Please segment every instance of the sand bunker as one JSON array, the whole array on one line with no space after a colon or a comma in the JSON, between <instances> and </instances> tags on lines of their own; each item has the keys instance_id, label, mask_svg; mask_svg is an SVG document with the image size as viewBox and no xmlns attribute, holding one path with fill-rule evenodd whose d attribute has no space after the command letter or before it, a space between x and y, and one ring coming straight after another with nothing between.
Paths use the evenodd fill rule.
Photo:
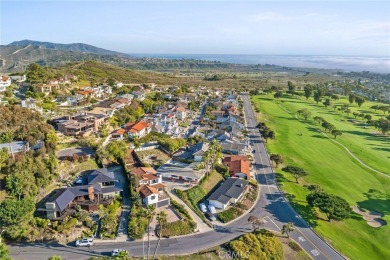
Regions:
<instances>
[{"instance_id":1,"label":"sand bunker","mask_svg":"<svg viewBox=\"0 0 390 260\"><path fill-rule=\"evenodd\" d=\"M388 223L384 220L380 218L384 216L384 214L372 211L367 211L362 209L357 206L353 206L352 209L355 213L362 215L364 220L366 220L368 225L369 225L377 228L385 225Z\"/></svg>"}]
</instances>

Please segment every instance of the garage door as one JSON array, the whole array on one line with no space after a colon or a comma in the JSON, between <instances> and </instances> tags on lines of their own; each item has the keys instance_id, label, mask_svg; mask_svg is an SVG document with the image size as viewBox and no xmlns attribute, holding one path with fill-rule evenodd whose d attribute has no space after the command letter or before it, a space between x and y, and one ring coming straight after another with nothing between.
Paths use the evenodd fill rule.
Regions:
<instances>
[{"instance_id":1,"label":"garage door","mask_svg":"<svg viewBox=\"0 0 390 260\"><path fill-rule=\"evenodd\" d=\"M157 208L158 208L170 205L170 200L168 199L167 199L157 202Z\"/></svg>"}]
</instances>

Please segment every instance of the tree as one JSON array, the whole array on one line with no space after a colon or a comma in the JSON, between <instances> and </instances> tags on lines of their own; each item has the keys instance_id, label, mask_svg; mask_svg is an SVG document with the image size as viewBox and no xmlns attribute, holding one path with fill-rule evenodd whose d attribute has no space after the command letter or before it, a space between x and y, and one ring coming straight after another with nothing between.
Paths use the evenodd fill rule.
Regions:
<instances>
[{"instance_id":1,"label":"tree","mask_svg":"<svg viewBox=\"0 0 390 260\"><path fill-rule=\"evenodd\" d=\"M317 104L322 100L322 96L321 92L317 90L318 91L314 92L314 100L315 100Z\"/></svg>"},{"instance_id":2,"label":"tree","mask_svg":"<svg viewBox=\"0 0 390 260\"><path fill-rule=\"evenodd\" d=\"M355 96L352 92L351 94L349 94L348 98L349 100L350 105L351 104L355 102Z\"/></svg>"},{"instance_id":3,"label":"tree","mask_svg":"<svg viewBox=\"0 0 390 260\"><path fill-rule=\"evenodd\" d=\"M255 231L259 229L260 229L261 226L264 225L264 221L261 219L253 215L252 215L248 218L248 222L252 224L253 230Z\"/></svg>"},{"instance_id":4,"label":"tree","mask_svg":"<svg viewBox=\"0 0 390 260\"><path fill-rule=\"evenodd\" d=\"M378 129L385 135L390 129L390 120L384 118L380 118L380 119L374 122L374 126Z\"/></svg>"},{"instance_id":5,"label":"tree","mask_svg":"<svg viewBox=\"0 0 390 260\"><path fill-rule=\"evenodd\" d=\"M155 214L154 210L155 210L154 206L150 205L148 205L144 211L144 216L148 221L147 229L148 231L148 244L147 255L147 259L149 259L150 245L150 224L153 219L153 218Z\"/></svg>"},{"instance_id":6,"label":"tree","mask_svg":"<svg viewBox=\"0 0 390 260\"><path fill-rule=\"evenodd\" d=\"M158 235L159 235L158 240L158 242L153 255L152 259L155 259L155 256L159 246L162 234L163 229L167 223L167 214L163 211L161 211L161 212L157 214L157 220L159 228Z\"/></svg>"},{"instance_id":7,"label":"tree","mask_svg":"<svg viewBox=\"0 0 390 260\"><path fill-rule=\"evenodd\" d=\"M342 132L336 129L335 129L331 131L331 134L334 136L335 140L337 136L341 136L342 134Z\"/></svg>"},{"instance_id":8,"label":"tree","mask_svg":"<svg viewBox=\"0 0 390 260\"><path fill-rule=\"evenodd\" d=\"M331 105L330 99L327 98L325 102L323 102L323 104L326 108L327 107Z\"/></svg>"},{"instance_id":9,"label":"tree","mask_svg":"<svg viewBox=\"0 0 390 260\"><path fill-rule=\"evenodd\" d=\"M363 117L368 121L371 121L372 120L372 116L367 114Z\"/></svg>"},{"instance_id":10,"label":"tree","mask_svg":"<svg viewBox=\"0 0 390 260\"><path fill-rule=\"evenodd\" d=\"M207 171L208 173L212 172L214 169L214 164L216 163L217 159L222 157L221 150L222 152L222 147L214 138L210 143L208 149L203 156L203 160L205 164L205 165L210 166L211 170L210 172L208 167Z\"/></svg>"},{"instance_id":11,"label":"tree","mask_svg":"<svg viewBox=\"0 0 390 260\"><path fill-rule=\"evenodd\" d=\"M283 163L283 159L281 155L277 154L271 154L270 156L270 160L274 162L276 165L277 168L278 166L278 165Z\"/></svg>"},{"instance_id":12,"label":"tree","mask_svg":"<svg viewBox=\"0 0 390 260\"><path fill-rule=\"evenodd\" d=\"M312 119L316 120L318 123L322 123L324 120L324 118L317 116Z\"/></svg>"},{"instance_id":13,"label":"tree","mask_svg":"<svg viewBox=\"0 0 390 260\"><path fill-rule=\"evenodd\" d=\"M274 98L278 99L282 97L283 95L284 94L280 91L278 91L274 94Z\"/></svg>"},{"instance_id":14,"label":"tree","mask_svg":"<svg viewBox=\"0 0 390 260\"><path fill-rule=\"evenodd\" d=\"M339 96L335 94L334 93L331 97L332 99L336 101L337 100L339 100Z\"/></svg>"},{"instance_id":15,"label":"tree","mask_svg":"<svg viewBox=\"0 0 390 260\"><path fill-rule=\"evenodd\" d=\"M7 161L9 157L8 149L4 147L5 148L0 149L0 173L2 169L5 166Z\"/></svg>"},{"instance_id":16,"label":"tree","mask_svg":"<svg viewBox=\"0 0 390 260\"><path fill-rule=\"evenodd\" d=\"M355 99L356 104L357 103L360 108L362 104L366 101L364 97L356 96Z\"/></svg>"},{"instance_id":17,"label":"tree","mask_svg":"<svg viewBox=\"0 0 390 260\"><path fill-rule=\"evenodd\" d=\"M369 108L376 110L374 111L376 112L379 107L378 105L374 105Z\"/></svg>"},{"instance_id":18,"label":"tree","mask_svg":"<svg viewBox=\"0 0 390 260\"><path fill-rule=\"evenodd\" d=\"M31 221L33 217L33 213L35 209L35 203L29 199L25 199L17 200L13 198L6 198L0 205L0 232L4 231L12 238L17 238L24 235L26 229L26 225Z\"/></svg>"},{"instance_id":19,"label":"tree","mask_svg":"<svg viewBox=\"0 0 390 260\"><path fill-rule=\"evenodd\" d=\"M306 108L296 111L305 118L306 121L311 115L311 112Z\"/></svg>"},{"instance_id":20,"label":"tree","mask_svg":"<svg viewBox=\"0 0 390 260\"><path fill-rule=\"evenodd\" d=\"M359 116L359 113L355 112L353 112L353 115L356 120L357 116Z\"/></svg>"},{"instance_id":21,"label":"tree","mask_svg":"<svg viewBox=\"0 0 390 260\"><path fill-rule=\"evenodd\" d=\"M295 230L294 225L292 222L288 222L288 223L283 225L282 228L281 232L282 232L283 235L286 235L286 237L289 237L290 232L294 231Z\"/></svg>"},{"instance_id":22,"label":"tree","mask_svg":"<svg viewBox=\"0 0 390 260\"><path fill-rule=\"evenodd\" d=\"M296 86L290 81L289 81L287 82L288 86L288 93L290 93L293 97L295 92Z\"/></svg>"},{"instance_id":23,"label":"tree","mask_svg":"<svg viewBox=\"0 0 390 260\"><path fill-rule=\"evenodd\" d=\"M307 101L311 96L313 91L313 90L312 86L308 84L308 86L307 84L304 88L304 94L306 98Z\"/></svg>"},{"instance_id":24,"label":"tree","mask_svg":"<svg viewBox=\"0 0 390 260\"><path fill-rule=\"evenodd\" d=\"M351 210L350 205L342 198L338 196L324 192L323 189L319 191L314 191L309 194L306 198L309 205L313 207L318 207L318 209L326 215L329 221L334 220L342 220L350 217Z\"/></svg>"},{"instance_id":25,"label":"tree","mask_svg":"<svg viewBox=\"0 0 390 260\"><path fill-rule=\"evenodd\" d=\"M3 260L11 260L11 258L7 255L9 254L9 250L7 248L5 244L0 242L0 259Z\"/></svg>"},{"instance_id":26,"label":"tree","mask_svg":"<svg viewBox=\"0 0 390 260\"><path fill-rule=\"evenodd\" d=\"M296 182L297 184L299 178L309 175L304 171L305 170L299 167L293 166L289 166L282 168L282 170L289 173L295 178Z\"/></svg>"}]
</instances>

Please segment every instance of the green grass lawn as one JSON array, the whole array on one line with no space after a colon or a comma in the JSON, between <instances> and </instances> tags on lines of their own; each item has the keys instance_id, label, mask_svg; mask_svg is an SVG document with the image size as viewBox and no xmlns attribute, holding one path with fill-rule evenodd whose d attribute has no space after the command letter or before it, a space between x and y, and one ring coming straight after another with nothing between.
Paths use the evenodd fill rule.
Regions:
<instances>
[{"instance_id":1,"label":"green grass lawn","mask_svg":"<svg viewBox=\"0 0 390 260\"><path fill-rule=\"evenodd\" d=\"M269 152L281 154L285 160L285 165L292 164L304 168L309 175L296 184L294 179L288 174L278 170L278 179L294 207L315 229L322 236L345 255L353 259L384 259L390 255L390 178L371 171L362 166L347 153L345 149L320 134L316 129L320 127L314 122L309 119L309 123L316 126L315 129L299 121L292 115L283 110L279 105L295 113L299 109L308 107L314 116L321 116L341 130L351 132L345 132L337 140L350 147L353 152L362 150L357 156L372 167L388 173L390 169L390 153L385 149L379 150L374 148L388 145L390 141L388 137L372 134L373 129L361 129L357 126L348 122L340 122L344 117L334 113L333 109L315 105L302 99L282 99L276 102L272 98L265 96L255 96L253 99L262 112L262 120L266 122L268 126L276 132L276 140L269 140L267 146ZM351 218L342 222L330 222L326 220L314 218L307 204L305 198L308 193L307 189L302 186L305 184L317 184L323 187L327 192L341 196L352 205L357 205L365 209L383 213L389 225L379 228L370 227L359 215L353 214Z\"/></svg>"}]
</instances>

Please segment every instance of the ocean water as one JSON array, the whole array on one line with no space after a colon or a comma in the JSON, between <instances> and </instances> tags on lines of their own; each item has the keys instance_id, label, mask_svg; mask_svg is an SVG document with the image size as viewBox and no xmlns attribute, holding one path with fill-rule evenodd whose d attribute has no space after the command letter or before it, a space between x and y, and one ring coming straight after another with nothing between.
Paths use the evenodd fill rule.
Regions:
<instances>
[{"instance_id":1,"label":"ocean water","mask_svg":"<svg viewBox=\"0 0 390 260\"><path fill-rule=\"evenodd\" d=\"M130 54L133 56L137 57L177 59L185 58L232 63L241 64L267 64L284 66L288 67L307 68L334 69L346 71L367 71L381 73L390 73L390 57L383 57L373 56L369 57L363 56L332 56L310 55L240 55L218 54L213 55L211 54Z\"/></svg>"}]
</instances>

